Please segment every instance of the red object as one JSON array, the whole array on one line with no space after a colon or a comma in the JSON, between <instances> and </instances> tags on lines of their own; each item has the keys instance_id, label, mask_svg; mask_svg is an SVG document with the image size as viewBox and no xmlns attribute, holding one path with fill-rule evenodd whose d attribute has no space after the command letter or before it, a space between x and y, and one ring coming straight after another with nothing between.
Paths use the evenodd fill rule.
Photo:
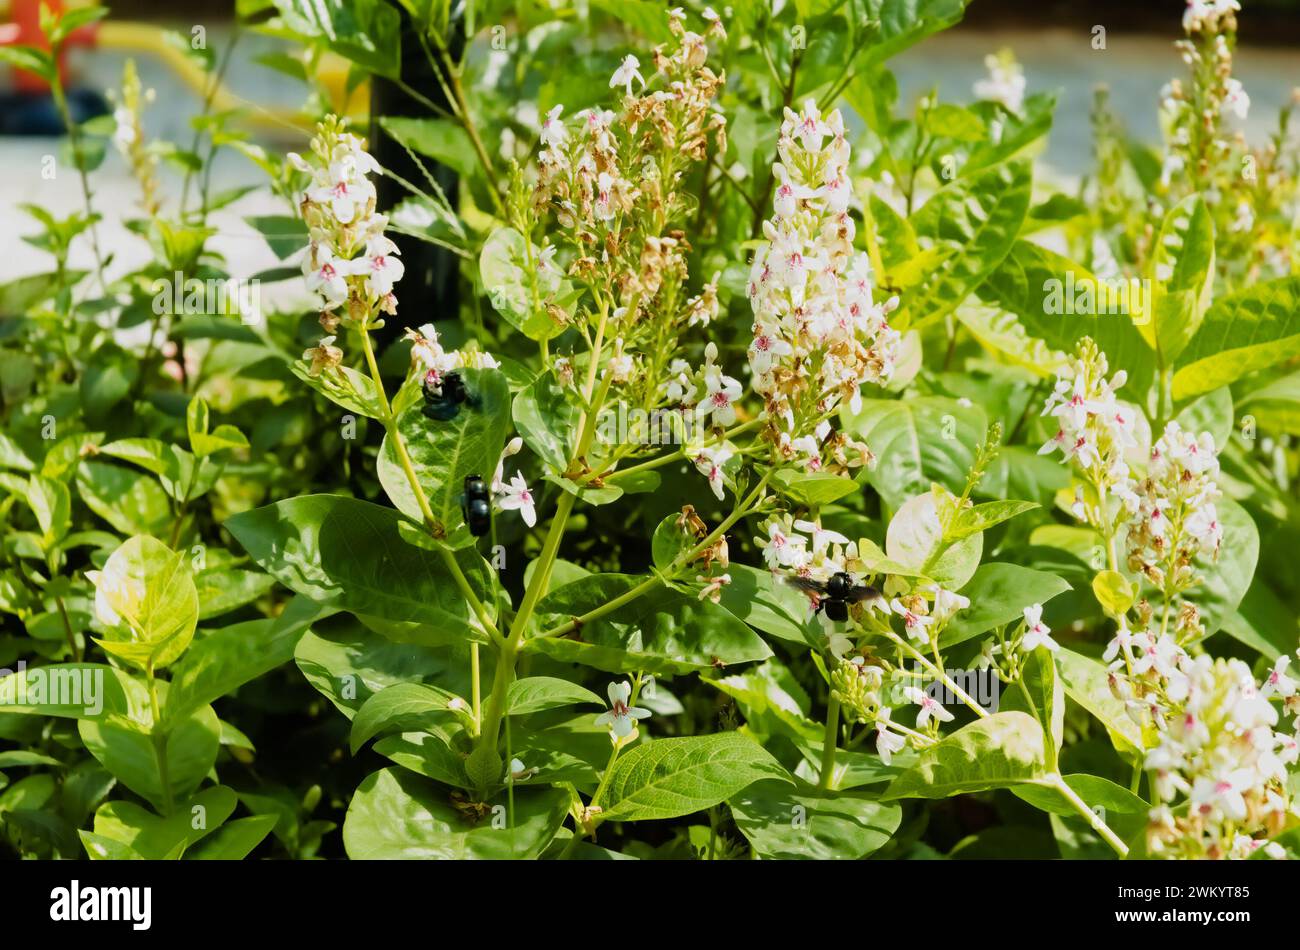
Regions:
<instances>
[{"instance_id":1,"label":"red object","mask_svg":"<svg viewBox=\"0 0 1300 950\"><path fill-rule=\"evenodd\" d=\"M40 28L40 12L41 0L11 0L13 22L0 25L0 45L26 45L48 50L50 46ZM69 46L79 45L90 47L94 45L97 24L89 24L73 31L63 45L58 64L61 79L66 79L65 53ZM25 93L42 94L48 92L48 83L40 77L25 70L12 69L15 89ZM62 13L62 0L46 0L46 4L56 13Z\"/></svg>"}]
</instances>

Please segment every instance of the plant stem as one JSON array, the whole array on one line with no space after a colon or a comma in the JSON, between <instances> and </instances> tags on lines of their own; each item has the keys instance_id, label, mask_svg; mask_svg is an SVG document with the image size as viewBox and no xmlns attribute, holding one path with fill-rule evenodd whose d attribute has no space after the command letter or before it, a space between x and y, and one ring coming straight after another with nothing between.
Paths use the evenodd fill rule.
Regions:
<instances>
[{"instance_id":1,"label":"plant stem","mask_svg":"<svg viewBox=\"0 0 1300 950\"><path fill-rule=\"evenodd\" d=\"M1073 791L1059 774L1053 774L1048 784L1062 794L1075 809L1121 858L1126 857L1129 849L1122 839Z\"/></svg>"}]
</instances>

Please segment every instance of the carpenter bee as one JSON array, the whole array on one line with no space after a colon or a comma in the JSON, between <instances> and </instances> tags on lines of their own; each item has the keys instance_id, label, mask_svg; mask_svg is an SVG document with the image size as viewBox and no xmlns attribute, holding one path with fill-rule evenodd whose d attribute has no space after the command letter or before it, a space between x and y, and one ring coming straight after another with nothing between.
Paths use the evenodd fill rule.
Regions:
<instances>
[{"instance_id":1,"label":"carpenter bee","mask_svg":"<svg viewBox=\"0 0 1300 950\"><path fill-rule=\"evenodd\" d=\"M464 484L464 492L461 499L463 515L471 533L475 536L483 536L489 532L491 517L491 501L488 487L484 479L479 475L467 475Z\"/></svg>"},{"instance_id":2,"label":"carpenter bee","mask_svg":"<svg viewBox=\"0 0 1300 950\"><path fill-rule=\"evenodd\" d=\"M828 618L835 622L847 621L849 604L863 602L880 596L880 592L876 588L855 583L852 575L846 572L836 572L827 582L821 582L808 578L797 576L789 576L786 581L802 590L816 595L818 599L817 612L824 610Z\"/></svg>"},{"instance_id":3,"label":"carpenter bee","mask_svg":"<svg viewBox=\"0 0 1300 950\"><path fill-rule=\"evenodd\" d=\"M436 371L430 370L426 375L422 386L425 403L421 411L428 418L435 421L446 421L455 418L463 404L474 405L476 401L465 385L463 378L456 372L451 372L441 377Z\"/></svg>"}]
</instances>

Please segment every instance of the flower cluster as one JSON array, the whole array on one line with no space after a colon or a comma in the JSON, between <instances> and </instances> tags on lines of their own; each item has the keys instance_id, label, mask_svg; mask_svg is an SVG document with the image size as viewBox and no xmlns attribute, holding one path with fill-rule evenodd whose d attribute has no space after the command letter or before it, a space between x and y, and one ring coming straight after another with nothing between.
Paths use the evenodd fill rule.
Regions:
<instances>
[{"instance_id":1,"label":"flower cluster","mask_svg":"<svg viewBox=\"0 0 1300 950\"><path fill-rule=\"evenodd\" d=\"M124 67L121 99L113 111L115 128L112 138L115 146L128 163L142 190L141 206L150 217L158 212L160 205L157 194L159 186L157 176L158 154L149 148L144 138L141 116L143 106L155 100L155 90L142 88L134 60L128 59Z\"/></svg>"},{"instance_id":2,"label":"flower cluster","mask_svg":"<svg viewBox=\"0 0 1300 950\"><path fill-rule=\"evenodd\" d=\"M343 130L341 121L331 117L319 125L307 158L291 152L287 157L294 168L311 176L300 202L300 212L309 230L310 243L302 265L308 289L318 296L322 326L331 334L337 329L341 317L335 312L342 308L346 316L360 325L378 313L396 314L397 301L392 288L405 272L394 243L385 236L387 217L375 211L375 189L367 176L381 170L357 137Z\"/></svg>"},{"instance_id":3,"label":"flower cluster","mask_svg":"<svg viewBox=\"0 0 1300 950\"><path fill-rule=\"evenodd\" d=\"M1175 421L1170 421L1152 448L1146 477L1138 487L1139 502L1128 523L1128 567L1144 575L1169 597L1195 583L1194 562L1199 555L1217 559L1224 532L1218 518L1215 501L1221 495L1215 481L1219 468L1213 437L1206 431L1197 436L1186 431Z\"/></svg>"},{"instance_id":4,"label":"flower cluster","mask_svg":"<svg viewBox=\"0 0 1300 950\"><path fill-rule=\"evenodd\" d=\"M1180 696L1145 763L1151 772L1154 802L1148 827L1148 847L1154 854L1182 858L1245 858L1263 846L1271 857L1285 854L1280 846L1266 843L1296 815L1289 788L1289 767L1294 766L1300 753L1295 736L1276 731L1280 716L1271 698L1282 697L1294 713L1295 683L1284 675L1288 658L1283 656L1261 690L1247 665L1238 659L1215 659L1202 655L1193 660L1183 655L1178 658Z\"/></svg>"},{"instance_id":5,"label":"flower cluster","mask_svg":"<svg viewBox=\"0 0 1300 950\"><path fill-rule=\"evenodd\" d=\"M1133 510L1137 503L1126 454L1137 445L1135 433L1136 412L1117 400L1116 391L1124 385L1128 374L1121 370L1107 380L1108 363L1105 355L1090 338L1085 338L1080 342L1079 355L1063 368L1042 412L1055 420L1056 432L1038 451L1043 455L1059 449L1064 461L1073 461L1090 481L1099 494L1109 492L1122 500L1127 510ZM1085 510L1081 499L1075 513L1096 526L1110 514L1100 508Z\"/></svg>"},{"instance_id":6,"label":"flower cluster","mask_svg":"<svg viewBox=\"0 0 1300 950\"><path fill-rule=\"evenodd\" d=\"M1010 112L1018 114L1022 111L1026 87L1026 80L1021 66L1008 48L997 53L986 56L984 62L989 74L987 78L979 80L973 85L973 94L979 99L1000 103Z\"/></svg>"},{"instance_id":7,"label":"flower cluster","mask_svg":"<svg viewBox=\"0 0 1300 950\"><path fill-rule=\"evenodd\" d=\"M795 454L794 440L806 435L807 422L826 415L844 398L857 408L862 384L886 384L895 365L899 334L888 325L887 316L897 305L897 297L878 304L873 299L872 271L867 255L853 252L854 224L848 210L852 192L848 169L850 149L838 109L824 120L811 100L798 115L787 108L779 139L773 217L764 223L765 243L754 258L747 290L754 316L753 339L747 352L754 390L765 397L772 439L789 458Z\"/></svg>"}]
</instances>

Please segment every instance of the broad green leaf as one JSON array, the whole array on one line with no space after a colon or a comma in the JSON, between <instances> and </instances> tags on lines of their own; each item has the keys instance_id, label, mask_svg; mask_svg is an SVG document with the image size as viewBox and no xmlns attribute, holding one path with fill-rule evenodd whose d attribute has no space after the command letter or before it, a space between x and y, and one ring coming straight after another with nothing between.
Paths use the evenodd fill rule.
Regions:
<instances>
[{"instance_id":1,"label":"broad green leaf","mask_svg":"<svg viewBox=\"0 0 1300 950\"><path fill-rule=\"evenodd\" d=\"M214 833L193 846L187 854L188 858L199 860L242 860L264 840L279 820L279 816L272 814L264 814L241 818L224 824Z\"/></svg>"},{"instance_id":2,"label":"broad green leaf","mask_svg":"<svg viewBox=\"0 0 1300 950\"><path fill-rule=\"evenodd\" d=\"M818 506L834 502L858 491L859 487L852 479L824 472L809 472L790 469L781 469L772 480L783 495L800 505Z\"/></svg>"},{"instance_id":3,"label":"broad green leaf","mask_svg":"<svg viewBox=\"0 0 1300 950\"><path fill-rule=\"evenodd\" d=\"M1219 388L1258 370L1286 361L1300 354L1300 277L1293 276L1256 284L1216 300L1207 310L1195 335L1180 356L1180 366L1173 378L1174 399L1184 400Z\"/></svg>"},{"instance_id":4,"label":"broad green leaf","mask_svg":"<svg viewBox=\"0 0 1300 950\"><path fill-rule=\"evenodd\" d=\"M401 70L401 20L397 8L377 0L272 0L288 28L306 37L318 40L335 52L374 73L391 78L399 77Z\"/></svg>"},{"instance_id":5,"label":"broad green leaf","mask_svg":"<svg viewBox=\"0 0 1300 950\"><path fill-rule=\"evenodd\" d=\"M915 285L904 287L899 315L891 321L901 330L931 324L950 314L990 275L1011 249L1029 209L1033 167L1027 160L993 166L970 177L959 178L940 189L910 219L918 238L944 253L936 266L916 275Z\"/></svg>"},{"instance_id":6,"label":"broad green leaf","mask_svg":"<svg viewBox=\"0 0 1300 950\"><path fill-rule=\"evenodd\" d=\"M1142 751L1144 746L1141 730L1129 716L1123 703L1109 691L1107 668L1098 661L1062 648L1057 651L1056 662L1058 676L1068 696L1095 717L1105 726L1116 749L1124 755Z\"/></svg>"},{"instance_id":7,"label":"broad green leaf","mask_svg":"<svg viewBox=\"0 0 1300 950\"><path fill-rule=\"evenodd\" d=\"M1052 652L1046 646L1039 646L1024 657L1020 679L1012 686L1004 686L998 711L1018 711L1027 712L1034 716L1053 741L1045 747L1045 762L1047 770L1055 772L1058 752L1063 742L1065 700L1063 687L1057 676Z\"/></svg>"},{"instance_id":8,"label":"broad green leaf","mask_svg":"<svg viewBox=\"0 0 1300 950\"><path fill-rule=\"evenodd\" d=\"M453 707L457 704L461 709L468 710L468 705L464 700L452 693L434 686L417 683L399 683L388 687L369 697L361 706L352 720L351 747L354 754L370 739L381 732L394 727L406 727L423 724L436 717L449 717L455 715Z\"/></svg>"},{"instance_id":9,"label":"broad green leaf","mask_svg":"<svg viewBox=\"0 0 1300 950\"><path fill-rule=\"evenodd\" d=\"M921 752L917 764L893 781L882 796L883 801L904 798L945 798L953 795L1011 786L1041 779L1046 773L1043 729L1034 718L1023 712L1009 711L976 720Z\"/></svg>"},{"instance_id":10,"label":"broad green leaf","mask_svg":"<svg viewBox=\"0 0 1300 950\"><path fill-rule=\"evenodd\" d=\"M93 831L95 838L118 842L146 859L158 860L192 845L220 827L235 809L238 800L232 790L222 785L202 790L190 800L177 802L177 809L168 817L160 817L133 803L125 801L108 802L96 811ZM87 842L87 851L94 857L115 856L95 854L93 842Z\"/></svg>"},{"instance_id":11,"label":"broad green leaf","mask_svg":"<svg viewBox=\"0 0 1300 950\"><path fill-rule=\"evenodd\" d=\"M1108 616L1118 620L1123 617L1136 600L1137 588L1119 571L1105 570L1098 573L1093 580L1091 589Z\"/></svg>"},{"instance_id":12,"label":"broad green leaf","mask_svg":"<svg viewBox=\"0 0 1300 950\"><path fill-rule=\"evenodd\" d=\"M973 576L978 566L983 547L983 535L978 533L959 541L949 542L944 540L944 528L938 509L937 490L919 494L905 502L890 521L886 535L886 555L910 571L932 579L950 590L960 590Z\"/></svg>"},{"instance_id":13,"label":"broad green leaf","mask_svg":"<svg viewBox=\"0 0 1300 950\"><path fill-rule=\"evenodd\" d=\"M546 304L555 295L569 293L567 282L561 281L553 269L541 267L539 262L540 248L530 247L525 237L512 227L506 227L495 230L484 244L479 260L479 272L483 286L494 309L516 329L532 340L547 340L564 331L565 324L554 319L548 311Z\"/></svg>"},{"instance_id":14,"label":"broad green leaf","mask_svg":"<svg viewBox=\"0 0 1300 950\"><path fill-rule=\"evenodd\" d=\"M398 420L398 430L405 443L412 466L435 516L449 535L464 522L461 504L466 476L477 475L490 482L499 461L511 422L509 386L504 375L497 369L478 370L460 370L470 397L453 419L434 421L424 416L419 405L413 405L402 412ZM378 460L378 476L387 494L399 510L417 522L422 521L422 513L395 447L389 438L385 438Z\"/></svg>"},{"instance_id":15,"label":"broad green leaf","mask_svg":"<svg viewBox=\"0 0 1300 950\"><path fill-rule=\"evenodd\" d=\"M888 841L900 824L903 810L897 805L884 804L862 795L842 792L825 792L805 783L762 781L754 784L728 801L734 820L759 857L773 859L829 859L858 860L877 850Z\"/></svg>"},{"instance_id":16,"label":"broad green leaf","mask_svg":"<svg viewBox=\"0 0 1300 950\"><path fill-rule=\"evenodd\" d=\"M233 516L224 524L261 567L290 589L324 606L396 620L426 623L444 629L463 629L470 621L470 611L439 555L404 542L399 532L402 514L361 500L335 495L304 495ZM472 550L456 555L472 586L482 598L490 582L486 563Z\"/></svg>"},{"instance_id":17,"label":"broad green leaf","mask_svg":"<svg viewBox=\"0 0 1300 950\"><path fill-rule=\"evenodd\" d=\"M305 678L350 720L369 697L395 684L436 679L440 682L453 682L457 658L444 650L436 650L419 645L394 643L370 631L358 623L343 623L324 629L313 629L300 636L294 655L296 664Z\"/></svg>"},{"instance_id":18,"label":"broad green leaf","mask_svg":"<svg viewBox=\"0 0 1300 950\"><path fill-rule=\"evenodd\" d=\"M960 510L946 534L946 540L953 541L962 539L986 530L1021 514L1039 507L1035 502L1011 500L1003 500L980 504Z\"/></svg>"},{"instance_id":19,"label":"broad green leaf","mask_svg":"<svg viewBox=\"0 0 1300 950\"><path fill-rule=\"evenodd\" d=\"M1163 366L1173 366L1196 332L1208 304L1214 272L1214 227L1208 206L1198 194L1184 199L1168 211L1163 221L1151 256L1149 277L1153 287L1151 319L1140 323L1141 332Z\"/></svg>"},{"instance_id":20,"label":"broad green leaf","mask_svg":"<svg viewBox=\"0 0 1300 950\"><path fill-rule=\"evenodd\" d=\"M118 531L128 535L145 533L165 537L170 532L174 518L169 498L157 480L141 472L117 465L96 461L83 461L78 469L77 478L78 495L90 509Z\"/></svg>"},{"instance_id":21,"label":"broad green leaf","mask_svg":"<svg viewBox=\"0 0 1300 950\"><path fill-rule=\"evenodd\" d=\"M748 625L766 634L804 646L821 647L825 641L825 632L806 595L791 585L778 581L770 571L734 563L726 569L732 582L722 588L720 604Z\"/></svg>"},{"instance_id":22,"label":"broad green leaf","mask_svg":"<svg viewBox=\"0 0 1300 950\"><path fill-rule=\"evenodd\" d=\"M196 709L234 691L240 686L293 659L297 642L310 625L331 613L306 598L294 597L279 616L232 625L211 631L194 643L174 668L164 712L164 721L169 723L188 716Z\"/></svg>"},{"instance_id":23,"label":"broad green leaf","mask_svg":"<svg viewBox=\"0 0 1300 950\"><path fill-rule=\"evenodd\" d=\"M607 783L605 797L601 800L602 818L625 821L673 818L704 810L735 795L755 782L767 779L790 781L788 774L760 745L737 733L721 733L707 736L657 739L624 752L617 761Z\"/></svg>"},{"instance_id":24,"label":"broad green leaf","mask_svg":"<svg viewBox=\"0 0 1300 950\"><path fill-rule=\"evenodd\" d=\"M156 745L154 733L144 723L118 715L82 719L79 723L79 734L91 754L125 786L149 801L160 811L192 794L214 766L220 744L220 724L211 706L205 705L189 717L176 723L166 734L165 752ZM165 765L166 783L162 780Z\"/></svg>"},{"instance_id":25,"label":"broad green leaf","mask_svg":"<svg viewBox=\"0 0 1300 950\"><path fill-rule=\"evenodd\" d=\"M537 857L554 836L567 816L569 793L559 788L534 789L522 787L514 790L513 816L505 815L505 796L501 800L503 823L491 812L476 823L450 803L447 790L407 771L389 768L369 775L359 786L351 802L343 828L344 845L351 859L524 859Z\"/></svg>"},{"instance_id":26,"label":"broad green leaf","mask_svg":"<svg viewBox=\"0 0 1300 950\"><path fill-rule=\"evenodd\" d=\"M512 413L515 425L528 447L558 473L567 468L577 430L580 413L577 407L567 401L565 393L558 385L551 374L545 372L514 398Z\"/></svg>"},{"instance_id":27,"label":"broad green leaf","mask_svg":"<svg viewBox=\"0 0 1300 950\"><path fill-rule=\"evenodd\" d=\"M1090 336L1107 355L1111 369L1125 369L1130 377L1129 386L1139 393L1152 377L1155 355L1134 321L1145 319L1147 303L1140 280L1103 280L1075 262L1031 242L1020 240L1012 247L1011 252L979 290L982 301L1016 316L1028 340L1039 340L1052 351L1073 353L1081 336ZM996 345L996 338L978 333L982 341Z\"/></svg>"},{"instance_id":28,"label":"broad green leaf","mask_svg":"<svg viewBox=\"0 0 1300 950\"><path fill-rule=\"evenodd\" d=\"M989 562L981 565L961 591L971 602L971 606L955 615L941 635L941 645L946 648L977 636L994 628L1021 619L1024 608L1036 603L1044 603L1071 588L1068 582L1053 573L1001 562Z\"/></svg>"},{"instance_id":29,"label":"broad green leaf","mask_svg":"<svg viewBox=\"0 0 1300 950\"><path fill-rule=\"evenodd\" d=\"M383 116L378 119L382 129L403 146L421 155L432 158L463 176L472 176L477 168L477 160L472 143L463 126L451 119L431 118L408 118L393 116Z\"/></svg>"},{"instance_id":30,"label":"broad green leaf","mask_svg":"<svg viewBox=\"0 0 1300 950\"><path fill-rule=\"evenodd\" d=\"M1221 498L1216 503L1217 514L1223 530L1223 537L1217 561L1199 557L1194 566L1204 581L1188 595L1200 609L1202 621L1208 635L1216 632L1232 612L1236 610L1251 584L1259 557L1260 543L1259 533L1254 520L1243 506L1229 498Z\"/></svg>"},{"instance_id":31,"label":"broad green leaf","mask_svg":"<svg viewBox=\"0 0 1300 950\"><path fill-rule=\"evenodd\" d=\"M127 540L111 555L96 582L96 600L116 614L122 621L96 641L107 651L141 668L160 669L178 659L189 644L196 628L199 614L198 596L187 557L150 536L137 536Z\"/></svg>"},{"instance_id":32,"label":"broad green leaf","mask_svg":"<svg viewBox=\"0 0 1300 950\"><path fill-rule=\"evenodd\" d=\"M520 716L548 709L577 704L593 704L604 706L604 701L597 694L577 684L559 678L540 676L533 676L515 680L511 683L507 694L506 711L508 715Z\"/></svg>"},{"instance_id":33,"label":"broad green leaf","mask_svg":"<svg viewBox=\"0 0 1300 950\"><path fill-rule=\"evenodd\" d=\"M31 666L0 678L0 709L4 712L79 719L104 715L141 716L148 707L149 701L145 687L123 670L102 664L83 663Z\"/></svg>"},{"instance_id":34,"label":"broad green leaf","mask_svg":"<svg viewBox=\"0 0 1300 950\"><path fill-rule=\"evenodd\" d=\"M842 412L846 429L865 441L879 461L865 476L892 511L899 509L907 499L930 488L936 482L955 492L961 491L979 445L985 438L987 420L984 411L976 406L964 406L956 400L931 395L903 400L864 399L860 411L852 414L847 407Z\"/></svg>"},{"instance_id":35,"label":"broad green leaf","mask_svg":"<svg viewBox=\"0 0 1300 950\"><path fill-rule=\"evenodd\" d=\"M274 586L275 578L261 572L227 568L218 568L199 572L194 576L200 603L200 621L217 617L255 601Z\"/></svg>"},{"instance_id":36,"label":"broad green leaf","mask_svg":"<svg viewBox=\"0 0 1300 950\"><path fill-rule=\"evenodd\" d=\"M663 675L765 659L772 653L758 635L721 606L661 586L616 609L582 624L573 637L535 637L525 641L525 649L537 650L563 662L574 662L615 673L642 670ZM644 578L618 574L599 574L586 577L553 591L540 601L536 612L556 626L604 605L642 583Z\"/></svg>"},{"instance_id":37,"label":"broad green leaf","mask_svg":"<svg viewBox=\"0 0 1300 950\"><path fill-rule=\"evenodd\" d=\"M308 367L304 364L295 362L289 367L297 378L337 405L357 415L378 419L383 417L383 411L377 388L371 378L347 366L339 366L315 376L310 375Z\"/></svg>"}]
</instances>

